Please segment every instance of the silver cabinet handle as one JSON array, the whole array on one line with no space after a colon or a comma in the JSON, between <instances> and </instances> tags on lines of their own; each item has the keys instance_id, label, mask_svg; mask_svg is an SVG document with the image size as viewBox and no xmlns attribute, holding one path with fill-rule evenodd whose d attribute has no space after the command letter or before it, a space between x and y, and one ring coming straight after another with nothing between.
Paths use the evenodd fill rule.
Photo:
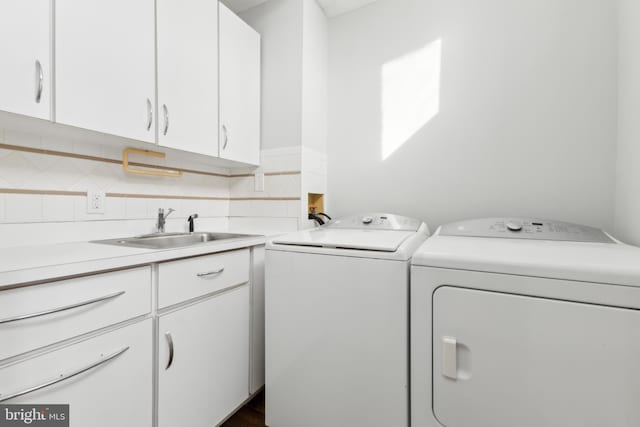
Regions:
<instances>
[{"instance_id":1,"label":"silver cabinet handle","mask_svg":"<svg viewBox=\"0 0 640 427\"><path fill-rule=\"evenodd\" d=\"M165 370L167 370L172 366L174 358L174 345L171 333L169 332L165 333L165 335L169 348L169 357Z\"/></svg>"},{"instance_id":2,"label":"silver cabinet handle","mask_svg":"<svg viewBox=\"0 0 640 427\"><path fill-rule=\"evenodd\" d=\"M209 278L209 277L217 275L223 272L224 271L224 267L223 267L218 270L204 273L199 273L198 272L197 277L202 278Z\"/></svg>"},{"instance_id":3,"label":"silver cabinet handle","mask_svg":"<svg viewBox=\"0 0 640 427\"><path fill-rule=\"evenodd\" d=\"M0 319L0 325L13 322L34 318L66 311L84 306L90 305L116 298L126 293L125 291L121 291L116 293L97 298L90 300L77 303L66 306L45 310L40 312L12 317L3 319Z\"/></svg>"},{"instance_id":4,"label":"silver cabinet handle","mask_svg":"<svg viewBox=\"0 0 640 427\"><path fill-rule=\"evenodd\" d=\"M57 378L19 392L8 395L4 395L0 394L0 402L2 402L21 396L25 395L61 382L65 381L111 361L119 357L131 348L127 346L118 351L103 358L89 365L67 374L60 374Z\"/></svg>"},{"instance_id":5,"label":"silver cabinet handle","mask_svg":"<svg viewBox=\"0 0 640 427\"><path fill-rule=\"evenodd\" d=\"M224 125L222 126L223 132L224 137L223 150L227 148L229 138L228 137L228 131L226 125Z\"/></svg>"},{"instance_id":6,"label":"silver cabinet handle","mask_svg":"<svg viewBox=\"0 0 640 427\"><path fill-rule=\"evenodd\" d=\"M146 101L147 103L147 125L146 129L148 132L151 128L153 121L153 107L150 99L148 97Z\"/></svg>"},{"instance_id":7,"label":"silver cabinet handle","mask_svg":"<svg viewBox=\"0 0 640 427\"><path fill-rule=\"evenodd\" d=\"M36 92L35 101L36 103L40 103L43 90L43 79L44 79L42 66L39 60L35 60L36 72Z\"/></svg>"},{"instance_id":8,"label":"silver cabinet handle","mask_svg":"<svg viewBox=\"0 0 640 427\"><path fill-rule=\"evenodd\" d=\"M163 104L164 122L164 126L163 135L167 135L169 128L169 117L168 106L167 108L166 104Z\"/></svg>"}]
</instances>

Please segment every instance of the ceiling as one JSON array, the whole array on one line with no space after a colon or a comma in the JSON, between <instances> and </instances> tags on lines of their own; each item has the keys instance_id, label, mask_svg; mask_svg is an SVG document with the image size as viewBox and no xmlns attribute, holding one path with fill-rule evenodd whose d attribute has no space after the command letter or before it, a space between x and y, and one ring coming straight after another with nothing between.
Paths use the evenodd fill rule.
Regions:
<instances>
[{"instance_id":1,"label":"ceiling","mask_svg":"<svg viewBox=\"0 0 640 427\"><path fill-rule=\"evenodd\" d=\"M346 13L372 3L377 0L317 0L317 1L323 9L328 17L333 17L341 14ZM240 13L267 1L268 0L222 0L222 2L236 13Z\"/></svg>"},{"instance_id":2,"label":"ceiling","mask_svg":"<svg viewBox=\"0 0 640 427\"><path fill-rule=\"evenodd\" d=\"M362 7L368 4L372 3L377 0L316 0L324 10L326 15L330 18L345 13L349 12Z\"/></svg>"},{"instance_id":3,"label":"ceiling","mask_svg":"<svg viewBox=\"0 0 640 427\"><path fill-rule=\"evenodd\" d=\"M267 1L268 0L221 0L224 4L236 13L240 13Z\"/></svg>"}]
</instances>

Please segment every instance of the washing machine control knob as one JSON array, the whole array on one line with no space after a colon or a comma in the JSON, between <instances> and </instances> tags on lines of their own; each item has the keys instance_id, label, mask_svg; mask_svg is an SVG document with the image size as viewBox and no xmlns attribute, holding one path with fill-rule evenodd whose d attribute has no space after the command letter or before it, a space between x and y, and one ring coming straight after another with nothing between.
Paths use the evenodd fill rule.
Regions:
<instances>
[{"instance_id":1,"label":"washing machine control knob","mask_svg":"<svg viewBox=\"0 0 640 427\"><path fill-rule=\"evenodd\" d=\"M373 217L369 216L367 216L362 218L362 223L366 225L368 225L372 223L373 221Z\"/></svg>"},{"instance_id":2,"label":"washing machine control knob","mask_svg":"<svg viewBox=\"0 0 640 427\"><path fill-rule=\"evenodd\" d=\"M506 224L508 229L511 231L516 232L522 231L523 227L521 223L511 221Z\"/></svg>"}]
</instances>

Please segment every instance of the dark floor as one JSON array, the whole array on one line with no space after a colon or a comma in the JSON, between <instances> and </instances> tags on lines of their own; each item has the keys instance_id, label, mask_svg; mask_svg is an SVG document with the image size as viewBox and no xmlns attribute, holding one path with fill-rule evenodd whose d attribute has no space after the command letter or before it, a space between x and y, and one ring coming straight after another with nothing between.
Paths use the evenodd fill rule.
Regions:
<instances>
[{"instance_id":1,"label":"dark floor","mask_svg":"<svg viewBox=\"0 0 640 427\"><path fill-rule=\"evenodd\" d=\"M223 427L265 427L265 398L264 391L262 391L242 408L231 418L220 426Z\"/></svg>"}]
</instances>

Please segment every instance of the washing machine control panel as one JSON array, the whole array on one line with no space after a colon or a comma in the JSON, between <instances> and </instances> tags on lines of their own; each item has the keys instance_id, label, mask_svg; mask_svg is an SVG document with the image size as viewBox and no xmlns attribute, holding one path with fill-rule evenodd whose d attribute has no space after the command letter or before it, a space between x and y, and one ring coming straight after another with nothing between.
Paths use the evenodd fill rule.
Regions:
<instances>
[{"instance_id":1,"label":"washing machine control panel","mask_svg":"<svg viewBox=\"0 0 640 427\"><path fill-rule=\"evenodd\" d=\"M326 225L327 228L360 229L387 230L400 231L418 231L423 223L419 220L412 218L391 214L365 214L337 219L330 222Z\"/></svg>"},{"instance_id":2,"label":"washing machine control panel","mask_svg":"<svg viewBox=\"0 0 640 427\"><path fill-rule=\"evenodd\" d=\"M596 228L558 221L553 221L529 219L489 218L457 222L442 226L439 235L448 236L482 237L489 238L501 238L531 240L568 241L579 242L616 243L604 232Z\"/></svg>"}]
</instances>

